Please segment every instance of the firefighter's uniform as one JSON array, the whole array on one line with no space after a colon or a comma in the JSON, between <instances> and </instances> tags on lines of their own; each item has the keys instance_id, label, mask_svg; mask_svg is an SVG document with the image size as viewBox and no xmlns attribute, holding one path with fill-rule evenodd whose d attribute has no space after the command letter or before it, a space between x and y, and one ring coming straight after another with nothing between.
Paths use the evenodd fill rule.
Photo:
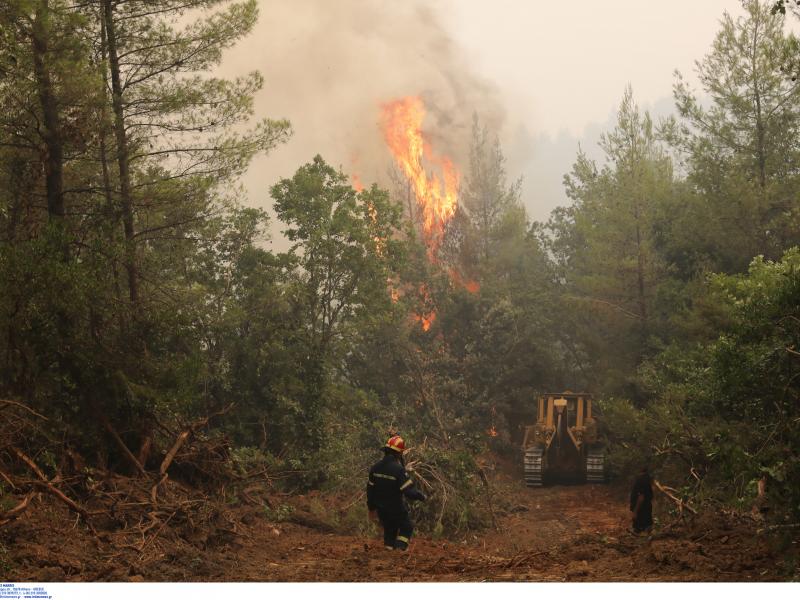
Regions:
<instances>
[{"instance_id":1,"label":"firefighter's uniform","mask_svg":"<svg viewBox=\"0 0 800 600\"><path fill-rule=\"evenodd\" d=\"M404 496L413 500L425 500L425 495L417 489L401 461L399 452L387 452L383 459L370 468L367 490L367 506L370 511L376 510L384 530L384 543L387 548L407 549L413 530L413 525L410 519ZM393 448L388 442L387 447Z\"/></svg>"}]
</instances>

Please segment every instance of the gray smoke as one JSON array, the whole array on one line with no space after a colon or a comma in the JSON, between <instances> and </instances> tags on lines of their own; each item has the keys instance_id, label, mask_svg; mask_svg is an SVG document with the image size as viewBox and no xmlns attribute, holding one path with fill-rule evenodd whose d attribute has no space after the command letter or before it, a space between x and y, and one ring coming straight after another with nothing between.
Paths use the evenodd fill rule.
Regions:
<instances>
[{"instance_id":1,"label":"gray smoke","mask_svg":"<svg viewBox=\"0 0 800 600\"><path fill-rule=\"evenodd\" d=\"M289 177L318 152L331 164L349 174L356 173L366 185L375 182L389 187L388 172L392 162L379 128L380 104L407 95L421 95L429 112L423 127L437 154L449 154L462 172L466 169L473 112L496 131L503 125L504 114L495 88L475 75L439 21L447 5L437 4L433 10L429 1L343 0L273 0L261 3L261 16L253 34L228 53L221 73L230 76L257 68L264 76L266 85L256 100L257 115L291 120L295 132L288 144L255 161L244 181L251 205L270 208L269 187L282 177Z\"/></svg>"}]
</instances>

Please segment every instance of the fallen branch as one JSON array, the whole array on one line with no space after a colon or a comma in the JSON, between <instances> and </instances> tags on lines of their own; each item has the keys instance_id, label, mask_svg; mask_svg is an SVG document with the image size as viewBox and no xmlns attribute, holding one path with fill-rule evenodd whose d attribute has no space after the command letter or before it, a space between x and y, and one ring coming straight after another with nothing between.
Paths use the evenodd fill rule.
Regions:
<instances>
[{"instance_id":1,"label":"fallen branch","mask_svg":"<svg viewBox=\"0 0 800 600\"><path fill-rule=\"evenodd\" d=\"M45 482L34 482L34 484L39 486L58 498L75 512L82 516L88 521L88 512L67 496L57 488L52 485L48 482L44 481Z\"/></svg>"},{"instance_id":2,"label":"fallen branch","mask_svg":"<svg viewBox=\"0 0 800 600\"><path fill-rule=\"evenodd\" d=\"M191 425L185 430L180 433L173 445L167 453L159 468L160 480L151 488L151 502L155 505L157 501L158 488L168 479L168 475L167 471L177 454L188 438L198 430L206 425L214 417L223 415L229 411L235 404L231 403L226 407L215 413L211 414Z\"/></svg>"},{"instance_id":3,"label":"fallen branch","mask_svg":"<svg viewBox=\"0 0 800 600\"><path fill-rule=\"evenodd\" d=\"M174 459L177 453L189 437L199 429L207 425L211 418L223 415L229 411L235 405L231 402L227 407L200 420L193 424L187 429L181 432L178 436L175 442L166 455L159 469L159 473L163 476Z\"/></svg>"},{"instance_id":4,"label":"fallen branch","mask_svg":"<svg viewBox=\"0 0 800 600\"><path fill-rule=\"evenodd\" d=\"M145 541L139 549L140 554L141 552L142 554L146 546L159 536L161 532L164 528L175 515L179 511L173 511L171 515L163 522L161 523L159 528L150 538ZM159 522L158 521L154 521L154 524Z\"/></svg>"},{"instance_id":5,"label":"fallen branch","mask_svg":"<svg viewBox=\"0 0 800 600\"><path fill-rule=\"evenodd\" d=\"M498 565L505 569L515 568L532 559L549 553L549 550L545 550L532 553L527 553L523 552L514 556L505 563Z\"/></svg>"},{"instance_id":6,"label":"fallen branch","mask_svg":"<svg viewBox=\"0 0 800 600\"><path fill-rule=\"evenodd\" d=\"M14 401L8 400L4 400L0 399L0 404L7 405L11 405L16 406L25 410L31 414L46 421L48 420L46 417L40 414L29 407L21 403Z\"/></svg>"},{"instance_id":7,"label":"fallen branch","mask_svg":"<svg viewBox=\"0 0 800 600\"><path fill-rule=\"evenodd\" d=\"M156 506L157 500L157 496L158 488L164 483L165 483L168 478L168 474L164 473L160 479L151 489L150 495L151 503Z\"/></svg>"},{"instance_id":8,"label":"fallen branch","mask_svg":"<svg viewBox=\"0 0 800 600\"><path fill-rule=\"evenodd\" d=\"M143 441L140 447L138 454L137 459L140 465L144 466L146 463L151 451L152 447L153 440L152 435L148 434Z\"/></svg>"},{"instance_id":9,"label":"fallen branch","mask_svg":"<svg viewBox=\"0 0 800 600\"><path fill-rule=\"evenodd\" d=\"M146 476L146 472L139 460L134 455L107 419L103 416L102 421L104 426L120 449L128 460L134 467L141 476Z\"/></svg>"},{"instance_id":10,"label":"fallen branch","mask_svg":"<svg viewBox=\"0 0 800 600\"><path fill-rule=\"evenodd\" d=\"M17 518L20 514L26 510L35 494L34 492L30 492L13 508L0 514L0 526L2 526Z\"/></svg>"},{"instance_id":11,"label":"fallen branch","mask_svg":"<svg viewBox=\"0 0 800 600\"><path fill-rule=\"evenodd\" d=\"M88 518L89 516L88 512L67 496L50 482L35 462L22 451L14 446L10 446L11 451L35 473L40 480L34 483L58 498L83 518L93 533L96 533Z\"/></svg>"},{"instance_id":12,"label":"fallen branch","mask_svg":"<svg viewBox=\"0 0 800 600\"><path fill-rule=\"evenodd\" d=\"M0 471L0 477L4 480L10 485L13 490L16 490L17 488L13 481L9 478L9 476L2 471Z\"/></svg>"},{"instance_id":13,"label":"fallen branch","mask_svg":"<svg viewBox=\"0 0 800 600\"><path fill-rule=\"evenodd\" d=\"M660 484L657 480L653 480L655 487L677 505L680 513L682 514L684 507L690 512L695 515L698 515L697 511L688 504L681 499L677 497L672 493L668 490L676 491L672 488L669 488Z\"/></svg>"},{"instance_id":14,"label":"fallen branch","mask_svg":"<svg viewBox=\"0 0 800 600\"><path fill-rule=\"evenodd\" d=\"M193 431L191 428L180 433L173 445L166 455L159 469L159 473L163 478L175 457L175 456Z\"/></svg>"},{"instance_id":15,"label":"fallen branch","mask_svg":"<svg viewBox=\"0 0 800 600\"><path fill-rule=\"evenodd\" d=\"M11 449L14 454L27 465L30 470L34 472L40 480L44 481L49 483L48 479L35 462L23 452L17 448L11 445Z\"/></svg>"}]
</instances>

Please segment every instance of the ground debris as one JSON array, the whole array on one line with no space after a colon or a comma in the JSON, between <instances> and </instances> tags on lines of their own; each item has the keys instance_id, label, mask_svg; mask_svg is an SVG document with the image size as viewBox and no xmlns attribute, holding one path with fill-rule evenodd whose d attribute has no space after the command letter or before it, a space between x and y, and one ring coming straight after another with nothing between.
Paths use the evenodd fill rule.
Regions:
<instances>
[{"instance_id":1,"label":"ground debris","mask_svg":"<svg viewBox=\"0 0 800 600\"><path fill-rule=\"evenodd\" d=\"M268 512L244 498L232 504L170 479L160 488L157 508L149 502L148 489L137 477L97 476L95 498L80 498L99 530L96 538L67 506L46 493L35 499L37 510L21 511L17 519L0 529L0 541L7 550L11 569L2 575L6 580L75 581L763 581L790 580L786 552L774 546L768 533L755 534L760 524L735 513L701 513L690 520L668 521L668 507L656 514L661 523L650 536L629 533L623 492L610 486L568 486L529 490L515 483L493 483L512 506L527 506L527 510L498 512L500 531L490 529L469 534L465 544L416 536L408 554L385 549L376 528L365 536L337 526L335 510L326 516L318 507L346 505L348 498L316 494L280 499L292 507L279 521L270 521ZM251 499L267 497L268 489L250 489Z\"/></svg>"}]
</instances>

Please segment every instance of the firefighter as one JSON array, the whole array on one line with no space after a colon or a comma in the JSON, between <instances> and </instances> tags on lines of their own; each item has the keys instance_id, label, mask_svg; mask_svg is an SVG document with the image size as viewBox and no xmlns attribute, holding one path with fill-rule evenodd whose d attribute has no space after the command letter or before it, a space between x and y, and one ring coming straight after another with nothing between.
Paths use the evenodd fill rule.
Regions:
<instances>
[{"instance_id":1,"label":"firefighter","mask_svg":"<svg viewBox=\"0 0 800 600\"><path fill-rule=\"evenodd\" d=\"M367 486L367 505L371 520L379 520L384 530L384 544L387 549L407 550L413 531L413 525L410 519L404 496L412 500L424 501L427 497L417 489L405 468L403 454L406 449L404 441L399 435L393 435L386 443L383 449L384 453L383 459L371 467Z\"/></svg>"},{"instance_id":2,"label":"firefighter","mask_svg":"<svg viewBox=\"0 0 800 600\"><path fill-rule=\"evenodd\" d=\"M634 481L630 496L630 508L632 520L632 528L635 533L650 531L653 525L652 508L653 493L652 484L652 479L650 475L648 466L643 466Z\"/></svg>"}]
</instances>

